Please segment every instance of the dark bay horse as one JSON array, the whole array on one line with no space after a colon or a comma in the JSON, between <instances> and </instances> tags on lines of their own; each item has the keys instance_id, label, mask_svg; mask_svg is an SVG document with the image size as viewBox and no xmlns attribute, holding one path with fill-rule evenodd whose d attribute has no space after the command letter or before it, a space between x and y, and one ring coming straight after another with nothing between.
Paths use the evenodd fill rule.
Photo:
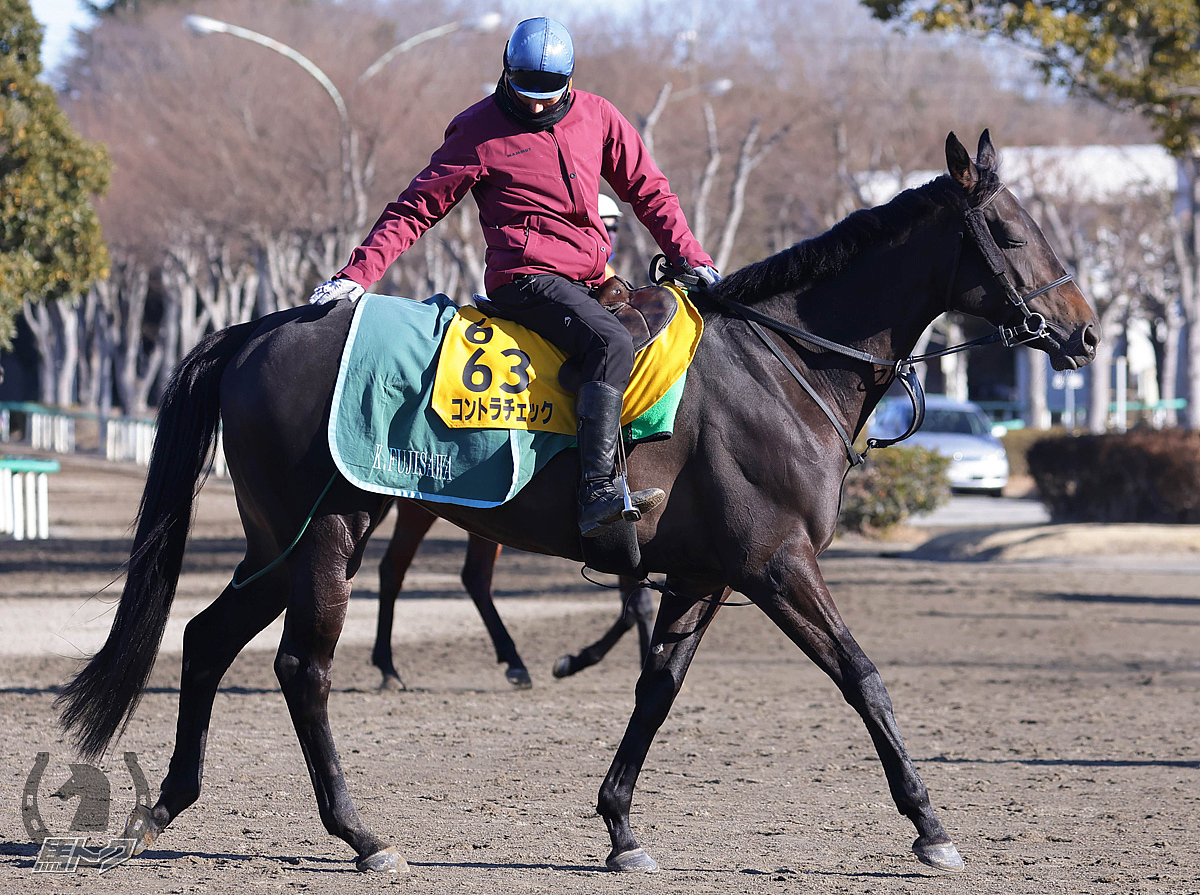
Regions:
<instances>
[{"instance_id":1,"label":"dark bay horse","mask_svg":"<svg viewBox=\"0 0 1200 895\"><path fill-rule=\"evenodd\" d=\"M395 602L401 592L405 576L420 545L437 517L418 503L399 499L394 533L380 564L379 606L376 636L370 660L382 673L381 689L405 688L395 665L391 643ZM494 568L501 549L500 544L476 534L469 534L467 551L461 575L462 583L475 604L495 649L498 663L506 665L505 679L519 689L531 688L532 682L527 669L495 606L493 588ZM635 578L620 576L621 615L601 638L578 653L561 656L552 667L554 676L560 678L572 675L599 662L630 628L637 627L642 661L648 656L654 612L651 592Z\"/></svg>"},{"instance_id":2,"label":"dark bay horse","mask_svg":"<svg viewBox=\"0 0 1200 895\"><path fill-rule=\"evenodd\" d=\"M904 359L933 318L950 308L1002 325L1041 320L1030 344L1047 352L1055 369L1073 369L1092 360L1099 335L1096 318L1034 222L997 177L995 151L985 131L975 161L952 134L945 145L949 173L876 209L856 212L830 231L730 275L709 295L697 292L707 327L688 376L672 440L640 446L630 454L631 488L663 487L668 499L637 524L645 568L667 575L649 656L636 686L636 705L597 800L613 846L606 865L622 872L656 868L635 838L628 819L636 781L654 736L667 715L701 638L732 589L751 599L828 675L869 729L897 808L917 829L913 850L920 861L945 870L963 865L905 748L880 674L843 624L816 560L833 538L847 456L834 423L857 432L896 374L896 368L815 349L777 334L759 336L741 316L722 310L721 302L735 300L777 320L884 358ZM335 474L326 435L333 384L353 308L342 302L292 309L212 335L182 361L164 396L125 587L107 642L62 692L63 722L87 757L99 756L129 720L150 672L175 592L195 491L212 454L219 421L248 543L240 577L268 570L240 590L230 587L186 626L175 750L156 805L134 809L125 832L144 849L199 795L209 718L220 679L242 647L280 613L287 612L275 667L313 783L322 822L353 849L360 869L397 870L405 861L359 819L343 776L326 713L332 658L364 547L389 498L355 489ZM522 549L581 560L575 513L576 456L560 453L512 501L490 510L428 504L426 508L472 532ZM833 416L827 418L783 362L798 368ZM294 541L285 562L271 566Z\"/></svg>"}]
</instances>

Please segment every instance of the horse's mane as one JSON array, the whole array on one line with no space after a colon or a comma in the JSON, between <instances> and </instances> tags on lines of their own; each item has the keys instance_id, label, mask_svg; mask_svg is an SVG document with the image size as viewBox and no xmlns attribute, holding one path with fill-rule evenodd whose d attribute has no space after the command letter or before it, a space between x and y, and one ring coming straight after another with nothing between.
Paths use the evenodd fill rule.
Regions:
<instances>
[{"instance_id":1,"label":"horse's mane","mask_svg":"<svg viewBox=\"0 0 1200 895\"><path fill-rule=\"evenodd\" d=\"M713 290L718 297L748 304L785 292L804 290L838 275L867 250L880 244L895 244L926 224L935 215L947 207L959 209L992 191L1000 185L998 170L978 166L978 180L969 194L946 174L919 187L902 192L888 203L874 208L857 210L823 234L798 243L766 259L746 266L724 278Z\"/></svg>"}]
</instances>

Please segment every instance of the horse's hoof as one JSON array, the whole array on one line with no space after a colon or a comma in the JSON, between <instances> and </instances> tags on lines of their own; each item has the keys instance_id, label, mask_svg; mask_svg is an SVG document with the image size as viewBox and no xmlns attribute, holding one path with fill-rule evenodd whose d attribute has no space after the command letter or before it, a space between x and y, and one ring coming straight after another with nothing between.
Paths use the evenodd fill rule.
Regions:
<instances>
[{"instance_id":1,"label":"horse's hoof","mask_svg":"<svg viewBox=\"0 0 1200 895\"><path fill-rule=\"evenodd\" d=\"M655 872L659 869L657 863L640 847L617 854L611 854L606 861L606 867L612 872L639 872L648 873Z\"/></svg>"},{"instance_id":2,"label":"horse's hoof","mask_svg":"<svg viewBox=\"0 0 1200 895\"><path fill-rule=\"evenodd\" d=\"M355 866L358 871L368 872L408 873L409 869L407 862L392 846L356 860Z\"/></svg>"},{"instance_id":3,"label":"horse's hoof","mask_svg":"<svg viewBox=\"0 0 1200 895\"><path fill-rule=\"evenodd\" d=\"M505 676L507 681L516 688L523 690L532 688L532 681L527 669L523 668L510 668L506 671Z\"/></svg>"},{"instance_id":4,"label":"horse's hoof","mask_svg":"<svg viewBox=\"0 0 1200 895\"><path fill-rule=\"evenodd\" d=\"M122 838L135 840L131 855L137 855L153 844L160 832L155 825L150 808L139 803L134 807L127 820Z\"/></svg>"},{"instance_id":5,"label":"horse's hoof","mask_svg":"<svg viewBox=\"0 0 1200 895\"><path fill-rule=\"evenodd\" d=\"M380 691L400 692L407 692L408 688L398 674L392 674L384 673L379 688Z\"/></svg>"},{"instance_id":6,"label":"horse's hoof","mask_svg":"<svg viewBox=\"0 0 1200 895\"><path fill-rule=\"evenodd\" d=\"M964 870L964 863L957 849L952 842L940 843L923 843L919 837L913 844L912 849L915 856L923 863L936 869L949 872L955 872Z\"/></svg>"},{"instance_id":7,"label":"horse's hoof","mask_svg":"<svg viewBox=\"0 0 1200 895\"><path fill-rule=\"evenodd\" d=\"M553 666L552 673L555 678L565 678L573 673L572 663L573 657L568 654L559 658Z\"/></svg>"}]
</instances>

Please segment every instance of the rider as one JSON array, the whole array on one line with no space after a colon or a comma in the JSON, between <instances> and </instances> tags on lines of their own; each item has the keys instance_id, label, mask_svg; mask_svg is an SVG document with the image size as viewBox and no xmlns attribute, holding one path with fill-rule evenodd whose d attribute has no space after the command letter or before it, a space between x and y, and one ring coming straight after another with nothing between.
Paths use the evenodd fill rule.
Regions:
<instances>
[{"instance_id":1,"label":"rider","mask_svg":"<svg viewBox=\"0 0 1200 895\"><path fill-rule=\"evenodd\" d=\"M396 201L389 204L345 268L313 292L311 303L358 297L426 230L448 213L470 190L475 198L487 246L485 288L497 314L526 326L582 362L583 382L577 394L577 429L582 475L578 498L581 535L595 536L622 516L623 495L612 482L623 395L633 367L632 341L622 324L590 296L589 289L603 282L611 245L597 207L601 175L634 211L672 263L693 269L709 285L719 278L711 260L691 233L677 199L634 128L604 97L573 89L574 53L569 31L558 21L540 16L520 22L505 47L503 72L493 95L467 108L448 125L444 143ZM631 494L633 505L644 512L664 499L662 490L654 488Z\"/></svg>"},{"instance_id":2,"label":"rider","mask_svg":"<svg viewBox=\"0 0 1200 895\"><path fill-rule=\"evenodd\" d=\"M623 214L616 202L605 193L600 193L598 197L597 209L601 222L605 229L610 246L605 268L605 278L615 276L616 272L612 265L612 261L616 254L620 225L620 220Z\"/></svg>"}]
</instances>

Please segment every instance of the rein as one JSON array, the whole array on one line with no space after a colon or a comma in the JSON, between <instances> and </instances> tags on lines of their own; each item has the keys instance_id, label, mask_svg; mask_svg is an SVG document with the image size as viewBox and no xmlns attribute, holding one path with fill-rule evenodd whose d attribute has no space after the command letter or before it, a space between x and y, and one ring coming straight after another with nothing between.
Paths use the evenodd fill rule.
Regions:
<instances>
[{"instance_id":1,"label":"rein","mask_svg":"<svg viewBox=\"0 0 1200 895\"><path fill-rule=\"evenodd\" d=\"M920 428L925 416L925 395L915 371L915 364L963 352L1000 341L1009 349L1048 336L1051 330L1045 317L1029 308L1027 302L1072 281L1074 277L1068 273L1024 295L1018 291L1003 261L1003 255L986 224L983 212L1005 188L1001 182L978 206L968 208L964 214L964 230L960 231L946 297L947 311L960 264L962 237L969 232L992 276L997 281L1010 305L1021 313L1023 319L1015 326L998 326L995 333L937 351L891 360L830 340L777 319L744 304L709 293L717 304L742 318L820 408L841 438L851 467L861 464L870 450L894 445L909 438ZM827 403L796 368L764 328L819 348L876 366L887 368L900 380L913 406L913 417L908 430L898 437L889 439L868 438L866 450L859 454L853 446L853 440ZM673 270L661 254L651 262L650 273L652 282L661 283L664 278L673 278L688 286L699 286L699 278L692 273Z\"/></svg>"},{"instance_id":2,"label":"rein","mask_svg":"<svg viewBox=\"0 0 1200 895\"><path fill-rule=\"evenodd\" d=\"M715 599L710 596L689 597L695 601L720 606L743 607L755 605L751 600L735 601ZM665 583L658 583L646 576L638 582L638 587L646 587L664 595L678 593L668 588ZM587 574L589 567L585 564L581 569L581 576L589 583L606 589L615 590L622 589L620 584L607 584L591 577ZM630 603L634 594L632 591L625 601L622 612L623 619L628 615Z\"/></svg>"}]
</instances>

